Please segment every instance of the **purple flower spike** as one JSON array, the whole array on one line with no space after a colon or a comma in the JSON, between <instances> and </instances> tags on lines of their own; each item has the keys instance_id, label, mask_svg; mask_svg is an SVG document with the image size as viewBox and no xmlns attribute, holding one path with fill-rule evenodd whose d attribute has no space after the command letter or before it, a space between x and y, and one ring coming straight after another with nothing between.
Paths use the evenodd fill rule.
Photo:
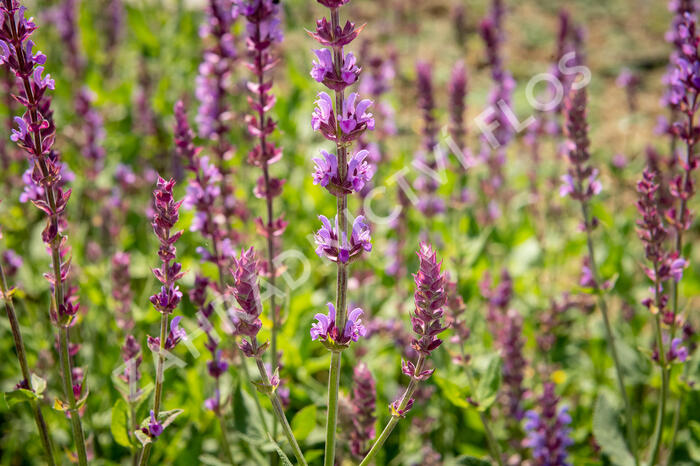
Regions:
<instances>
[{"instance_id":1,"label":"purple flower spike","mask_svg":"<svg viewBox=\"0 0 700 466\"><path fill-rule=\"evenodd\" d=\"M247 250L242 250L239 259L234 259L235 268L231 270L234 278L234 287L228 287L240 307L232 310L229 315L234 329L234 334L249 337L253 342L263 324L259 317L262 312L262 306L258 282L259 264L256 258L254 249L252 247ZM239 345L246 356L251 357L255 356L257 349L249 342L245 340ZM265 347L261 346L259 351L264 351Z\"/></svg>"},{"instance_id":2,"label":"purple flower spike","mask_svg":"<svg viewBox=\"0 0 700 466\"><path fill-rule=\"evenodd\" d=\"M442 324L443 308L447 299L445 288L446 283L445 274L440 271L443 262L438 262L436 254L428 243L421 243L418 253L420 263L419 270L414 276L416 290L414 295L415 313L411 319L413 328L418 337L413 339L412 346L415 350L427 356L443 342L436 336L447 328Z\"/></svg>"},{"instance_id":3,"label":"purple flower spike","mask_svg":"<svg viewBox=\"0 0 700 466\"><path fill-rule=\"evenodd\" d=\"M376 385L371 373L366 364L361 363L354 368L352 397L351 397L352 421L353 428L350 434L351 453L357 458L362 458L367 452L371 443L375 436L375 426L376 418L375 414L376 398Z\"/></svg>"},{"instance_id":4,"label":"purple flower spike","mask_svg":"<svg viewBox=\"0 0 700 466\"><path fill-rule=\"evenodd\" d=\"M330 340L335 343L343 345L350 343L350 341L357 342L361 336L365 336L367 331L362 323L361 318L363 314L363 309L357 308L350 312L348 318L343 334L341 336L336 324L336 310L334 305L330 301L327 305L329 310L327 315L319 313L314 316L317 322L312 325L310 332L311 337L314 341L318 339L322 341Z\"/></svg>"}]
</instances>

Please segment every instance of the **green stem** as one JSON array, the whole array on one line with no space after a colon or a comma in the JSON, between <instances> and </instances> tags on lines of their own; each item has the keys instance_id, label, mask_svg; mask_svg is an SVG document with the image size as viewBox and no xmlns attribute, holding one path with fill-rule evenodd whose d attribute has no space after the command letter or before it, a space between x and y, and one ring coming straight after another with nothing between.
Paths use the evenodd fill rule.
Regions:
<instances>
[{"instance_id":1,"label":"green stem","mask_svg":"<svg viewBox=\"0 0 700 466\"><path fill-rule=\"evenodd\" d=\"M265 432L269 432L269 430L260 401L257 395L257 392L252 385L252 379L249 372L248 368L245 362L245 358L241 358L241 362L240 367L242 370L245 378L248 383L248 386L251 391L251 394L254 399L256 405L256 409L261 420L262 425Z\"/></svg>"},{"instance_id":2,"label":"green stem","mask_svg":"<svg viewBox=\"0 0 700 466\"><path fill-rule=\"evenodd\" d=\"M231 448L226 428L225 421L223 414L219 414L217 415L219 422L220 426L222 435L222 446L225 451L226 456L229 462L233 466L237 465L231 452Z\"/></svg>"},{"instance_id":3,"label":"green stem","mask_svg":"<svg viewBox=\"0 0 700 466\"><path fill-rule=\"evenodd\" d=\"M69 343L68 326L60 326L59 331L59 347L60 365L62 373L63 390L68 402L70 418L73 432L78 452L78 459L80 466L87 466L87 456L85 446L85 441L80 418L79 412L72 387L73 382L70 358L68 348Z\"/></svg>"},{"instance_id":4,"label":"green stem","mask_svg":"<svg viewBox=\"0 0 700 466\"><path fill-rule=\"evenodd\" d=\"M669 451L667 460L666 464L671 466L674 452L674 449L676 442L678 430L680 423L681 410L684 400L685 394L682 390L679 396L676 401L673 412L674 413L672 423L672 431L671 438L669 446ZM687 377L689 370L689 364L685 363L683 369L683 378Z\"/></svg>"},{"instance_id":5,"label":"green stem","mask_svg":"<svg viewBox=\"0 0 700 466\"><path fill-rule=\"evenodd\" d=\"M380 435L375 442L370 450L362 461L359 466L364 466L369 464L376 455L386 441L401 418L397 411L403 411L412 397L418 383L416 376L421 373L424 367L425 359L425 355L420 354L416 364L414 374L408 386L401 399L397 410L393 412L391 418Z\"/></svg>"},{"instance_id":6,"label":"green stem","mask_svg":"<svg viewBox=\"0 0 700 466\"><path fill-rule=\"evenodd\" d=\"M586 201L582 201L581 206L586 232L586 238L591 272L595 283L594 286L605 327L607 345L610 351L615 368L618 387L622 398L625 410L627 439L634 459L635 466L639 464L637 445L636 434L633 422L633 416L632 407L625 386L622 369L619 359L615 342L615 338L613 333L606 301L603 296L603 292L600 287L600 280L596 262L591 230L592 230L591 219L589 211L589 207Z\"/></svg>"},{"instance_id":7,"label":"green stem","mask_svg":"<svg viewBox=\"0 0 700 466\"><path fill-rule=\"evenodd\" d=\"M261 357L257 356L255 359L261 378L262 384L266 387L270 387L267 395L272 404L275 415L278 420L299 464L304 466L308 466L306 461L293 433L290 425L285 415L281 401L278 395L271 386L270 380Z\"/></svg>"},{"instance_id":8,"label":"green stem","mask_svg":"<svg viewBox=\"0 0 700 466\"><path fill-rule=\"evenodd\" d=\"M169 314L164 312L161 316L160 343L156 368L156 379L153 409L155 418L157 419L160 412L161 403L164 372L165 352L165 343L167 338ZM153 443L149 443L142 449L138 465L143 466L147 464L149 459Z\"/></svg>"},{"instance_id":9,"label":"green stem","mask_svg":"<svg viewBox=\"0 0 700 466\"><path fill-rule=\"evenodd\" d=\"M12 297L9 294L9 287L7 284L2 264L0 264L0 300L4 297L5 307L10 323L17 355L21 370L24 384L28 390L33 391L30 372L23 340ZM47 463L52 466L56 464L54 459L52 442L49 434L47 425L44 418L38 401L32 400L31 404L35 420L46 456Z\"/></svg>"},{"instance_id":10,"label":"green stem","mask_svg":"<svg viewBox=\"0 0 700 466\"><path fill-rule=\"evenodd\" d=\"M326 430L325 457L324 466L334 466L336 439L336 430L338 410L338 399L341 359L341 351L332 351L329 376L328 389L328 404Z\"/></svg>"},{"instance_id":11,"label":"green stem","mask_svg":"<svg viewBox=\"0 0 700 466\"><path fill-rule=\"evenodd\" d=\"M663 342L663 338L661 324L661 317L659 313L661 309L661 286L658 277L659 272L657 263L654 263L654 295L656 306L658 311L655 316L655 329L657 349L659 356L662 380L662 388L659 395L659 401L652 446L649 462L649 466L654 466L659 453L662 437L666 406L666 401L668 389L668 368L666 362L666 356Z\"/></svg>"}]
</instances>

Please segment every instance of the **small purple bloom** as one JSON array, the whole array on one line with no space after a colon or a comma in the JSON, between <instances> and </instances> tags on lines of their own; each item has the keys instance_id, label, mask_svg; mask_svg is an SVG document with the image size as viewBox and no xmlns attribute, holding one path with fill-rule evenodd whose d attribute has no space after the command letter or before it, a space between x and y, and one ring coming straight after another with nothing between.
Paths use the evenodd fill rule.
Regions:
<instances>
[{"instance_id":1,"label":"small purple bloom","mask_svg":"<svg viewBox=\"0 0 700 466\"><path fill-rule=\"evenodd\" d=\"M350 341L357 342L360 336L365 336L367 331L362 323L361 318L363 314L363 310L357 307L349 313L346 325L342 336L336 326L336 310L334 305L328 302L328 315L318 313L314 316L317 322L312 325L310 332L312 340L320 339L322 341L329 339L341 344L349 343Z\"/></svg>"},{"instance_id":2,"label":"small purple bloom","mask_svg":"<svg viewBox=\"0 0 700 466\"><path fill-rule=\"evenodd\" d=\"M364 251L368 252L372 250L370 230L368 225L364 223L364 216L358 216L353 223L352 233L349 244L347 238L343 238L341 243L338 237L338 220L336 216L335 221L335 226L332 226L329 219L322 215L319 218L324 226L315 234L315 241L317 245L316 252L320 258L324 256L333 262L337 262L346 263L360 254Z\"/></svg>"},{"instance_id":3,"label":"small purple bloom","mask_svg":"<svg viewBox=\"0 0 700 466\"><path fill-rule=\"evenodd\" d=\"M155 414L153 410L151 410L150 413L149 432L152 437L158 437L162 434L164 429L162 425L156 420Z\"/></svg>"}]
</instances>

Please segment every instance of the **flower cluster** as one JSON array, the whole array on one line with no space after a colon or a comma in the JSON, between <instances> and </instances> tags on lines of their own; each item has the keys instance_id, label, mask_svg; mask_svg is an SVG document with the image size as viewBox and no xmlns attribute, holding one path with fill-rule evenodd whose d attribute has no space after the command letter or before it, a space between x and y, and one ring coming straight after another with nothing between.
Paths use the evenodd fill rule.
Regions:
<instances>
[{"instance_id":1,"label":"flower cluster","mask_svg":"<svg viewBox=\"0 0 700 466\"><path fill-rule=\"evenodd\" d=\"M567 174L562 176L563 183L560 189L560 193L563 197L567 195L581 202L587 202L595 195L599 194L602 188L597 178L599 171L588 164L590 157L589 150L588 125L586 119L586 107L587 101L585 88L577 90L572 89L565 103L567 146L567 155L571 165ZM589 224L585 228L589 229L593 226Z\"/></svg>"},{"instance_id":2,"label":"flower cluster","mask_svg":"<svg viewBox=\"0 0 700 466\"><path fill-rule=\"evenodd\" d=\"M566 406L558 407L559 399L554 392L555 388L554 383L545 383L543 393L538 402L539 411L529 410L526 415L525 429L527 433L526 445L530 448L536 465L545 466L566 466L571 465L567 449L574 443L570 436L571 432L570 424L572 420Z\"/></svg>"},{"instance_id":3,"label":"flower cluster","mask_svg":"<svg viewBox=\"0 0 700 466\"><path fill-rule=\"evenodd\" d=\"M234 284L230 291L240 306L231 310L229 315L233 328L234 334L243 337L249 337L250 341L243 339L239 345L242 352L248 357L259 357L266 348L266 344L258 347L256 337L262 326L260 316L263 310L258 283L259 262L256 258L254 249L252 247L247 250L241 250L240 258L234 258L234 267L231 271L234 279Z\"/></svg>"},{"instance_id":4,"label":"flower cluster","mask_svg":"<svg viewBox=\"0 0 700 466\"><path fill-rule=\"evenodd\" d=\"M353 388L350 401L352 414L352 430L350 434L350 441L351 453L358 458L362 458L367 452L369 442L375 438L375 426L376 418L375 414L376 396L376 386L375 381L366 364L361 363L354 368L353 383Z\"/></svg>"},{"instance_id":5,"label":"flower cluster","mask_svg":"<svg viewBox=\"0 0 700 466\"><path fill-rule=\"evenodd\" d=\"M94 95L89 89L85 88L80 91L76 97L75 102L75 108L76 112L81 119L81 123L84 140L82 144L82 153L84 157L90 164L87 173L88 177L94 180L102 169L106 155L106 152L102 144L105 134L102 117L93 107Z\"/></svg>"},{"instance_id":6,"label":"flower cluster","mask_svg":"<svg viewBox=\"0 0 700 466\"><path fill-rule=\"evenodd\" d=\"M232 29L238 15L233 0L208 0L204 21L199 32L206 46L203 52L203 59L199 66L196 82L195 95L200 104L195 119L200 137L209 141L215 155L215 161L222 178L220 194L224 225L223 229L232 241L238 239L230 226L235 216L245 218L247 214L246 208L235 200L234 185L229 168L226 162L232 155L233 149L228 139L232 114L227 100L233 91L233 66L238 58Z\"/></svg>"},{"instance_id":7,"label":"flower cluster","mask_svg":"<svg viewBox=\"0 0 700 466\"><path fill-rule=\"evenodd\" d=\"M465 109L467 89L467 74L464 62L458 62L453 68L450 80L448 85L449 103L450 126L449 128L450 134L456 146L461 150L465 150L466 127L464 123Z\"/></svg>"},{"instance_id":8,"label":"flower cluster","mask_svg":"<svg viewBox=\"0 0 700 466\"><path fill-rule=\"evenodd\" d=\"M198 231L211 242L212 251L202 246L196 248L204 260L221 266L225 266L233 255L233 250L230 238L226 237L226 233L222 225L223 216L217 202L221 192L222 177L217 167L209 161L209 157L200 155L201 148L195 146L193 140L193 133L187 120L186 110L183 101L178 101L174 106L175 122L174 137L178 156L186 163L185 168L194 174L194 179L188 184L187 192L182 205L187 209L195 208L196 212L190 231L194 232Z\"/></svg>"},{"instance_id":9,"label":"flower cluster","mask_svg":"<svg viewBox=\"0 0 700 466\"><path fill-rule=\"evenodd\" d=\"M360 336L365 336L367 331L362 323L361 316L364 314L362 309L356 308L349 313L345 327L341 333L336 324L336 311L335 307L332 303L328 303L328 315L318 313L314 316L317 321L311 328L310 333L312 340L328 341L342 345L347 345L350 341L357 342Z\"/></svg>"},{"instance_id":10,"label":"flower cluster","mask_svg":"<svg viewBox=\"0 0 700 466\"><path fill-rule=\"evenodd\" d=\"M643 304L655 313L660 313L663 321L669 325L673 324L674 316L673 312L667 309L668 297L663 291L663 283L673 279L676 283L680 281L687 262L675 252L671 253L667 252L664 246L664 242L668 235L667 231L658 208L657 195L659 185L656 179L656 173L647 168L643 174L643 178L637 183L637 189L639 196L637 207L642 218L637 221L637 232L644 245L646 258L650 261L651 267L645 267L645 272L648 277L655 285L652 291L655 297L644 299Z\"/></svg>"},{"instance_id":11,"label":"flower cluster","mask_svg":"<svg viewBox=\"0 0 700 466\"><path fill-rule=\"evenodd\" d=\"M321 149L321 154L323 158L314 158L315 170L313 174L314 184L319 184L324 187L332 194L339 196L361 191L371 178L372 174L372 169L366 159L369 154L368 150L360 150L350 157L346 176L344 182L341 182L338 172L338 161L336 155Z\"/></svg>"},{"instance_id":12,"label":"flower cluster","mask_svg":"<svg viewBox=\"0 0 700 466\"><path fill-rule=\"evenodd\" d=\"M336 216L335 220L335 224L331 226L331 223L327 217L321 215L319 218L324 226L315 234L314 239L317 245L316 252L319 257L325 257L333 262L347 263L361 255L363 251L369 252L372 248L370 232L369 226L364 221L364 216L357 216L353 222L352 231L349 242L346 234L340 241L339 236L338 220Z\"/></svg>"},{"instance_id":13,"label":"flower cluster","mask_svg":"<svg viewBox=\"0 0 700 466\"><path fill-rule=\"evenodd\" d=\"M131 311L131 307L133 295L131 288L131 279L130 270L131 258L129 254L124 252L118 252L113 255L111 262L112 266L112 293L116 306L115 313L117 326L124 331L128 332L132 330L134 326L133 317Z\"/></svg>"},{"instance_id":14,"label":"flower cluster","mask_svg":"<svg viewBox=\"0 0 700 466\"><path fill-rule=\"evenodd\" d=\"M141 378L140 366L143 360L141 351L141 347L133 335L128 335L122 348L121 353L125 366L123 373L120 375L120 379L126 383L129 389L127 394L125 394L128 402L132 403L136 402L142 392L139 388L139 382Z\"/></svg>"},{"instance_id":15,"label":"flower cluster","mask_svg":"<svg viewBox=\"0 0 700 466\"><path fill-rule=\"evenodd\" d=\"M679 43L678 53L674 60L675 67L670 76L670 88L669 101L687 118L674 124L673 129L674 135L678 137L685 142L686 150L685 158L679 158L678 162L684 172L675 176L670 180L670 192L679 204L668 210L667 214L677 232L681 232L690 228L691 213L687 205L688 201L695 193L695 184L693 172L698 168L699 162L695 152L698 125L695 120L700 102L700 37L697 30L697 19L691 13L685 13L676 26L676 32Z\"/></svg>"},{"instance_id":16,"label":"flower cluster","mask_svg":"<svg viewBox=\"0 0 700 466\"><path fill-rule=\"evenodd\" d=\"M236 17L232 14L233 6L233 0L209 0L206 12L206 18L200 29L200 36L209 43L209 47L204 51L203 60L199 67L199 74L196 80L196 96L200 103L196 120L198 125L200 137L221 141L229 130L225 120L228 109L226 102L227 88L232 70L232 66L237 57L234 41L234 37L231 30Z\"/></svg>"},{"instance_id":17,"label":"flower cluster","mask_svg":"<svg viewBox=\"0 0 700 466\"><path fill-rule=\"evenodd\" d=\"M318 59L314 61L311 76L318 82L333 90L342 90L356 82L361 70L356 64L356 58L352 52L347 53L343 58L342 67L339 71L334 67L332 51L326 48L313 51Z\"/></svg>"},{"instance_id":18,"label":"flower cluster","mask_svg":"<svg viewBox=\"0 0 700 466\"><path fill-rule=\"evenodd\" d=\"M315 131L319 131L329 140L338 143L349 143L359 138L367 129L373 130L375 123L372 113L367 111L373 102L368 99L357 101L359 94L351 93L343 100L340 114L336 115L331 97L325 92L319 92L312 118L312 127ZM339 125L341 132L337 133Z\"/></svg>"},{"instance_id":19,"label":"flower cluster","mask_svg":"<svg viewBox=\"0 0 700 466\"><path fill-rule=\"evenodd\" d=\"M428 243L422 243L417 254L419 258L419 271L413 275L416 288L414 295L415 313L411 319L413 330L418 336L412 340L412 347L418 352L427 356L442 344L442 340L436 336L446 329L442 321L444 313L443 308L447 299L445 287L446 283L445 273L441 272L442 261L438 262L436 254Z\"/></svg>"},{"instance_id":20,"label":"flower cluster","mask_svg":"<svg viewBox=\"0 0 700 466\"><path fill-rule=\"evenodd\" d=\"M211 284L208 279L198 274L195 279L195 283L189 294L190 300L197 310L197 318L199 326L206 335L207 339L205 346L211 355L211 360L207 362L208 373L215 380L213 396L204 401L204 406L218 415L222 407L220 389L220 385L219 378L228 370L228 362L222 358L222 351L219 347L219 339L216 334L211 319L214 313L214 308L212 303L207 301L207 290Z\"/></svg>"},{"instance_id":21,"label":"flower cluster","mask_svg":"<svg viewBox=\"0 0 700 466\"><path fill-rule=\"evenodd\" d=\"M173 194L174 180L167 181L159 177L157 183L157 188L154 192L154 214L152 222L153 230L160 243L158 254L162 263L161 269L153 269L153 274L162 284L160 292L150 297L151 302L160 313L171 314L180 302L182 295L176 283L184 274L180 263L174 262L176 250L175 243L182 235L182 231L172 232L172 229L179 219L179 209L183 201L175 201Z\"/></svg>"},{"instance_id":22,"label":"flower cluster","mask_svg":"<svg viewBox=\"0 0 700 466\"><path fill-rule=\"evenodd\" d=\"M505 110L512 108L512 95L515 88L515 82L509 71L505 69L502 57L502 45L504 41L504 35L503 18L505 13L503 2L499 0L494 0L489 15L479 24L479 32L486 46L487 59L489 64L493 84L489 96L490 112L484 117L484 124L495 127L492 134L484 134L482 140L481 157L487 164L489 171L489 177L482 182L482 189L486 197L493 199L490 204L488 218L493 219L501 214L495 201L503 185L503 167L506 155L505 150L508 143L513 139L514 131Z\"/></svg>"},{"instance_id":23,"label":"flower cluster","mask_svg":"<svg viewBox=\"0 0 700 466\"><path fill-rule=\"evenodd\" d=\"M169 330L162 348L166 351L172 351L180 341L186 338L186 331L179 326L182 316L176 316L171 321ZM154 337L148 336L147 342L149 349L157 354L159 352L161 345L160 337Z\"/></svg>"},{"instance_id":24,"label":"flower cluster","mask_svg":"<svg viewBox=\"0 0 700 466\"><path fill-rule=\"evenodd\" d=\"M433 172L437 170L437 137L438 129L434 114L435 106L432 79L432 68L428 63L418 62L416 66L417 75L418 103L423 115L423 147L415 156L425 168L417 178L415 184L416 189L421 193L417 208L425 215L430 217L443 212L445 208L443 200L435 194L439 186L437 180L424 171Z\"/></svg>"}]
</instances>

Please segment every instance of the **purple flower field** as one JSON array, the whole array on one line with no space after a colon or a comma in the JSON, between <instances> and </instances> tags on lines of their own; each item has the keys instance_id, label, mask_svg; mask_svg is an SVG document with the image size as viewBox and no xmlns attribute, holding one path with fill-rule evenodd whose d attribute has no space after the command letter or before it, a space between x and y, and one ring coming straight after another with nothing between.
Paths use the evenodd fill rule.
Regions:
<instances>
[{"instance_id":1,"label":"purple flower field","mask_svg":"<svg viewBox=\"0 0 700 466\"><path fill-rule=\"evenodd\" d=\"M700 352L696 351L700 321L700 198L696 194L700 160L700 4L692 0L649 1L357 0L0 0L0 125L0 269L0 385L0 465L327 465L668 466L700 464Z\"/></svg>"}]
</instances>

